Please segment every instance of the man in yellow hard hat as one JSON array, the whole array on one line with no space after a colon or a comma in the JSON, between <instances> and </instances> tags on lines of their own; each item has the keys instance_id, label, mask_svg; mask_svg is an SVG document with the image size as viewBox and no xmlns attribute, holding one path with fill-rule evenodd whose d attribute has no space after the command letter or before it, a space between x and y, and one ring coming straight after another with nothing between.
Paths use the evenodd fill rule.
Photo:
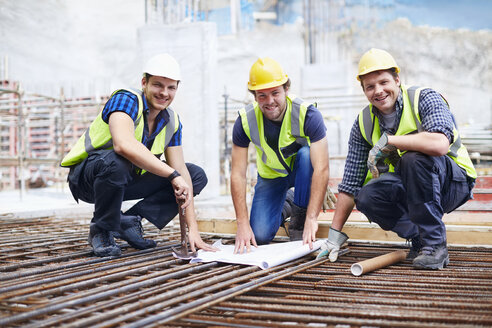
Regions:
<instances>
[{"instance_id":1,"label":"man in yellow hard hat","mask_svg":"<svg viewBox=\"0 0 492 328\"><path fill-rule=\"evenodd\" d=\"M400 69L391 55L384 50L370 49L361 57L357 77L370 104L363 109L354 123L350 134L348 154L342 181L340 185L337 206L327 240L319 256L329 255L331 261L336 261L340 247L348 238L342 229L354 205L371 221L379 224L382 229L392 231L412 243L407 259L413 259L413 267L420 269L441 269L449 263L445 226L442 220L443 214L451 212L472 197L472 189L477 175L465 147L461 142L455 121L447 103L440 94L429 88L402 86L399 76Z\"/></svg>"},{"instance_id":2,"label":"man in yellow hard hat","mask_svg":"<svg viewBox=\"0 0 492 328\"><path fill-rule=\"evenodd\" d=\"M237 220L237 230L235 246L236 253L250 250L251 245L266 244L270 242L283 222L290 216L289 235L291 240L301 240L312 248L312 243L315 239L318 226L317 219L326 196L329 174L328 149L325 126L321 115L314 105L289 94L290 80L278 62L268 57L259 59L251 66L248 88L256 100L241 110L233 128L232 167L231 172L231 192ZM248 147L252 142L256 149L256 162L258 174L251 210L249 217L246 202L246 173L248 165ZM293 194L290 187L294 187Z\"/></svg>"},{"instance_id":3,"label":"man in yellow hard hat","mask_svg":"<svg viewBox=\"0 0 492 328\"><path fill-rule=\"evenodd\" d=\"M121 250L114 237L121 238L137 249L144 249L156 247L155 241L143 238L141 219L146 218L160 230L175 217L179 209L185 212L185 218L189 234L189 240L192 251L198 248L213 251L213 247L203 242L199 234L194 216L193 197L205 187L207 180L205 173L201 168L193 164L185 163L181 141L182 135L182 126L178 114L169 107L175 96L181 76L179 64L170 54L159 54L149 59L145 65L141 82L142 90L130 89L121 89L114 92L100 113L60 164L71 169L68 178L70 188L75 199L94 204L95 208L89 231L89 242L96 256L117 256L121 254ZM124 213L121 212L122 201L133 199L142 199ZM164 153L165 161L159 159Z\"/></svg>"}]
</instances>

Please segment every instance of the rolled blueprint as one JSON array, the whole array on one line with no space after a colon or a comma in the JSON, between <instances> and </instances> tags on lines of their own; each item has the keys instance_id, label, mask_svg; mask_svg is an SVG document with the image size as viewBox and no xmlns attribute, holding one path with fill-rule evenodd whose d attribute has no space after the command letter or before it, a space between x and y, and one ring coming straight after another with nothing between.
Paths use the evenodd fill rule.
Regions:
<instances>
[{"instance_id":1,"label":"rolled blueprint","mask_svg":"<svg viewBox=\"0 0 492 328\"><path fill-rule=\"evenodd\" d=\"M370 259L365 260L357 263L354 263L351 267L351 273L355 276L359 276L366 273L403 261L406 257L406 252L403 250L399 250L393 252Z\"/></svg>"}]
</instances>

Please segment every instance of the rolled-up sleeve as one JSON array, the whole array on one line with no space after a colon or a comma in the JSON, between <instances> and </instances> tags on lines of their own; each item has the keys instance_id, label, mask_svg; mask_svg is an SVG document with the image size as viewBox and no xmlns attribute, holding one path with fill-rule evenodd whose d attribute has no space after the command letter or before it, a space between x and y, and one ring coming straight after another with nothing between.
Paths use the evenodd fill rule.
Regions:
<instances>
[{"instance_id":1,"label":"rolled-up sleeve","mask_svg":"<svg viewBox=\"0 0 492 328\"><path fill-rule=\"evenodd\" d=\"M107 102L104 107L102 113L102 118L104 122L109 123L109 117L112 113L117 112L123 112L129 115L134 122L137 118L138 114L138 101L137 96L129 92L125 91L119 91L112 96Z\"/></svg>"},{"instance_id":2,"label":"rolled-up sleeve","mask_svg":"<svg viewBox=\"0 0 492 328\"><path fill-rule=\"evenodd\" d=\"M431 89L425 89L421 91L419 99L419 113L423 129L428 132L443 133L448 139L451 144L454 138L453 127L453 116L446 103L439 93Z\"/></svg>"}]
</instances>

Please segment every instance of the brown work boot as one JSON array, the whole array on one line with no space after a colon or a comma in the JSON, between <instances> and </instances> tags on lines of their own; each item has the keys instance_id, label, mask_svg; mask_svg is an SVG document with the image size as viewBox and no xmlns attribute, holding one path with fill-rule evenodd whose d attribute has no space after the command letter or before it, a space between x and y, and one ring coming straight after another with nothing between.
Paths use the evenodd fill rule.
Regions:
<instances>
[{"instance_id":1,"label":"brown work boot","mask_svg":"<svg viewBox=\"0 0 492 328\"><path fill-rule=\"evenodd\" d=\"M289 237L291 241L302 240L303 232L306 216L306 208L302 208L292 203L292 215L290 221L288 230L289 232Z\"/></svg>"},{"instance_id":2,"label":"brown work boot","mask_svg":"<svg viewBox=\"0 0 492 328\"><path fill-rule=\"evenodd\" d=\"M292 216L292 208L294 196L294 191L293 189L289 189L286 194L286 198L282 209L282 224L284 223L286 219Z\"/></svg>"},{"instance_id":3,"label":"brown work boot","mask_svg":"<svg viewBox=\"0 0 492 328\"><path fill-rule=\"evenodd\" d=\"M282 208L282 210L281 217L282 215L281 227L283 227L289 236L289 232L285 225L285 224L288 220L289 216L290 218L292 214L292 208L294 196L294 192L293 189L289 189L286 194L286 198Z\"/></svg>"}]
</instances>

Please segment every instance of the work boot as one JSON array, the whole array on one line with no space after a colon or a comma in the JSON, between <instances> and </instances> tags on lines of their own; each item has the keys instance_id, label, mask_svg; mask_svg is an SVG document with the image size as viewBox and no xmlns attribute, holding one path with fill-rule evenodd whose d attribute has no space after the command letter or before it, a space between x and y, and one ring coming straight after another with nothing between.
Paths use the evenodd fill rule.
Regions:
<instances>
[{"instance_id":1,"label":"work boot","mask_svg":"<svg viewBox=\"0 0 492 328\"><path fill-rule=\"evenodd\" d=\"M406 258L408 260L412 260L416 258L419 254L420 251L422 247L422 244L419 236L418 236L411 238L410 243L411 243L409 251Z\"/></svg>"},{"instance_id":2,"label":"work boot","mask_svg":"<svg viewBox=\"0 0 492 328\"><path fill-rule=\"evenodd\" d=\"M302 240L303 231L306 217L306 208L302 208L298 206L293 203L292 206L292 214L289 225L289 237L291 241Z\"/></svg>"},{"instance_id":3,"label":"work boot","mask_svg":"<svg viewBox=\"0 0 492 328\"><path fill-rule=\"evenodd\" d=\"M291 217L292 213L292 206L294 197L294 193L293 189L289 189L286 194L286 198L282 209L282 214L281 212L282 218L281 225L285 230L287 234L289 236L289 232L285 225L285 222L286 224L288 218Z\"/></svg>"},{"instance_id":4,"label":"work boot","mask_svg":"<svg viewBox=\"0 0 492 328\"><path fill-rule=\"evenodd\" d=\"M449 264L449 257L447 247L445 241L444 243L436 245L422 247L419 255L413 261L413 267L419 269L441 269L445 267Z\"/></svg>"},{"instance_id":5,"label":"work boot","mask_svg":"<svg viewBox=\"0 0 492 328\"><path fill-rule=\"evenodd\" d=\"M143 250L156 247L156 243L155 241L143 238L143 228L141 222L141 217L137 215L127 215L121 214L120 225L120 231L112 231L113 236L125 240L131 246L137 249Z\"/></svg>"},{"instance_id":6,"label":"work boot","mask_svg":"<svg viewBox=\"0 0 492 328\"><path fill-rule=\"evenodd\" d=\"M94 223L90 223L90 228L88 240L89 243L92 247L95 255L101 257L113 256L117 256L121 255L121 249L116 243L110 231L104 230L98 227Z\"/></svg>"}]
</instances>

